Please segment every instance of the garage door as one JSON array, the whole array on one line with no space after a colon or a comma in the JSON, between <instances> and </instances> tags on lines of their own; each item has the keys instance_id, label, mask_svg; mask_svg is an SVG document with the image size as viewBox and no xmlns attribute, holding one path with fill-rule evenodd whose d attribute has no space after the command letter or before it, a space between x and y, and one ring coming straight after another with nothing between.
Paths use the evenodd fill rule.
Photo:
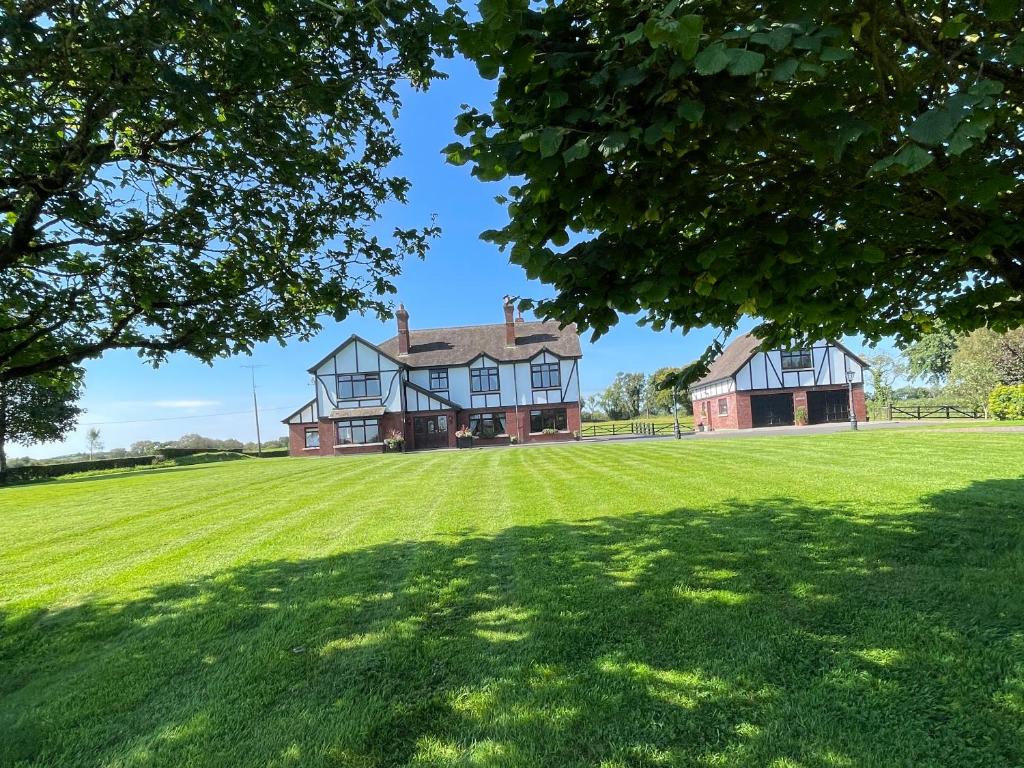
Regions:
<instances>
[{"instance_id":1,"label":"garage door","mask_svg":"<svg viewBox=\"0 0 1024 768\"><path fill-rule=\"evenodd\" d=\"M779 394L777 395L755 395L751 397L752 425L758 427L794 425L794 410L792 394Z\"/></svg>"},{"instance_id":2,"label":"garage door","mask_svg":"<svg viewBox=\"0 0 1024 768\"><path fill-rule=\"evenodd\" d=\"M808 412L808 421L812 424L847 421L849 419L848 394L846 390L828 390L807 392Z\"/></svg>"}]
</instances>

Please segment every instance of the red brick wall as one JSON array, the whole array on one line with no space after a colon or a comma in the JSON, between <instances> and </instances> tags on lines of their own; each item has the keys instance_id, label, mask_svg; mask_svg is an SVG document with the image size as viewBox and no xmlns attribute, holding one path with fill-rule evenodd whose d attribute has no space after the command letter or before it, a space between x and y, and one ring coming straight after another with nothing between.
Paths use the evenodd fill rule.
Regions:
<instances>
[{"instance_id":1,"label":"red brick wall","mask_svg":"<svg viewBox=\"0 0 1024 768\"><path fill-rule=\"evenodd\" d=\"M722 429L735 429L740 428L739 413L736 393L729 393L693 401L695 423L703 422L707 431ZM727 401L729 412L725 415L719 415L719 400ZM707 412L702 412L702 406L705 402L707 406ZM749 425L749 400L746 405Z\"/></svg>"},{"instance_id":2,"label":"red brick wall","mask_svg":"<svg viewBox=\"0 0 1024 768\"><path fill-rule=\"evenodd\" d=\"M317 449L305 449L305 429L311 427L317 427L317 423L308 423L306 424L289 424L289 455L294 456L319 456L321 452Z\"/></svg>"},{"instance_id":3,"label":"red brick wall","mask_svg":"<svg viewBox=\"0 0 1024 768\"><path fill-rule=\"evenodd\" d=\"M545 442L574 439L573 433L579 432L581 425L581 411L579 403L563 403L561 404L535 405L524 405L519 408L519 432L522 442ZM540 433L530 434L530 412L536 410L556 410L558 409L566 409L566 431L551 435L547 435ZM510 426L515 423L515 410L511 408L508 412L508 422ZM510 434L513 427L509 426Z\"/></svg>"},{"instance_id":4,"label":"red brick wall","mask_svg":"<svg viewBox=\"0 0 1024 768\"><path fill-rule=\"evenodd\" d=\"M794 411L799 408L807 409L807 392L840 388L835 386L823 386L821 387L794 388L746 391L730 393L726 395L693 401L695 423L703 421L706 429L746 429L752 427L751 396L762 394L792 394L794 401ZM867 421L867 415L864 388L861 384L855 384L853 388L854 410L859 421ZM729 416L718 416L718 400L724 398L729 400ZM702 403L707 403L708 415L703 414L701 409Z\"/></svg>"}]
</instances>

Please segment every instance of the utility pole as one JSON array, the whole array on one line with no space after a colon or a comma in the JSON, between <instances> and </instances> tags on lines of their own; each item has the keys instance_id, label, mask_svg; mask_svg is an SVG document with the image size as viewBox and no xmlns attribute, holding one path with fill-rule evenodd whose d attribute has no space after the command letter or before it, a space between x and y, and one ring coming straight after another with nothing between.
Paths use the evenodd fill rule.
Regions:
<instances>
[{"instance_id":1,"label":"utility pole","mask_svg":"<svg viewBox=\"0 0 1024 768\"><path fill-rule=\"evenodd\" d=\"M255 380L255 371L257 368L266 367L263 365L250 364L252 365L243 365L240 367L250 369L251 375L252 393L257 442L257 452L258 456L262 456L262 449L257 399Z\"/></svg>"}]
</instances>

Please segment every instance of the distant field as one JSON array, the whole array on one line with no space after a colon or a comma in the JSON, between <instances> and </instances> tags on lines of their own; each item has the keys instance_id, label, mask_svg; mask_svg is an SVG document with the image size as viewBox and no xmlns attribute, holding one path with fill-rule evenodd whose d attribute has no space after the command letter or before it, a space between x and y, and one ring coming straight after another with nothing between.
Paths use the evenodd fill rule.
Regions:
<instances>
[{"instance_id":1,"label":"distant field","mask_svg":"<svg viewBox=\"0 0 1024 768\"><path fill-rule=\"evenodd\" d=\"M1024 760L1024 434L894 430L795 437L607 443L324 459L266 459L160 469L0 489L0 766L234 767L547 766L750 766L780 768L839 766L1021 766Z\"/></svg>"}]
</instances>

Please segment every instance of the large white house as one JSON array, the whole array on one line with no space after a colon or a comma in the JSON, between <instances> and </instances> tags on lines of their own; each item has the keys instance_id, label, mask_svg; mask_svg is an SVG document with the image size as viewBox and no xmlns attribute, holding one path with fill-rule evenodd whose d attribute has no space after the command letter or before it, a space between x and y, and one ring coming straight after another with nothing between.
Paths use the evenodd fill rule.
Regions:
<instances>
[{"instance_id":1,"label":"large white house","mask_svg":"<svg viewBox=\"0 0 1024 768\"><path fill-rule=\"evenodd\" d=\"M513 317L513 306L506 300L504 305L505 323L409 331L409 314L402 305L396 315L398 335L377 345L353 335L309 369L314 385L314 397L288 418L291 455L321 455L381 451L385 438L401 434L410 449L454 447L456 429L466 426L480 444L508 442L513 437L522 442L571 438L580 428L579 338L573 325L561 330L555 322L527 322Z\"/></svg>"},{"instance_id":2,"label":"large white house","mask_svg":"<svg viewBox=\"0 0 1024 768\"><path fill-rule=\"evenodd\" d=\"M823 341L794 348L764 350L759 339L748 333L732 341L713 362L705 376L689 388L696 422L710 430L793 425L801 414L807 424L843 421L850 419L850 402L858 419L865 421L864 372L869 366L837 341Z\"/></svg>"}]
</instances>

